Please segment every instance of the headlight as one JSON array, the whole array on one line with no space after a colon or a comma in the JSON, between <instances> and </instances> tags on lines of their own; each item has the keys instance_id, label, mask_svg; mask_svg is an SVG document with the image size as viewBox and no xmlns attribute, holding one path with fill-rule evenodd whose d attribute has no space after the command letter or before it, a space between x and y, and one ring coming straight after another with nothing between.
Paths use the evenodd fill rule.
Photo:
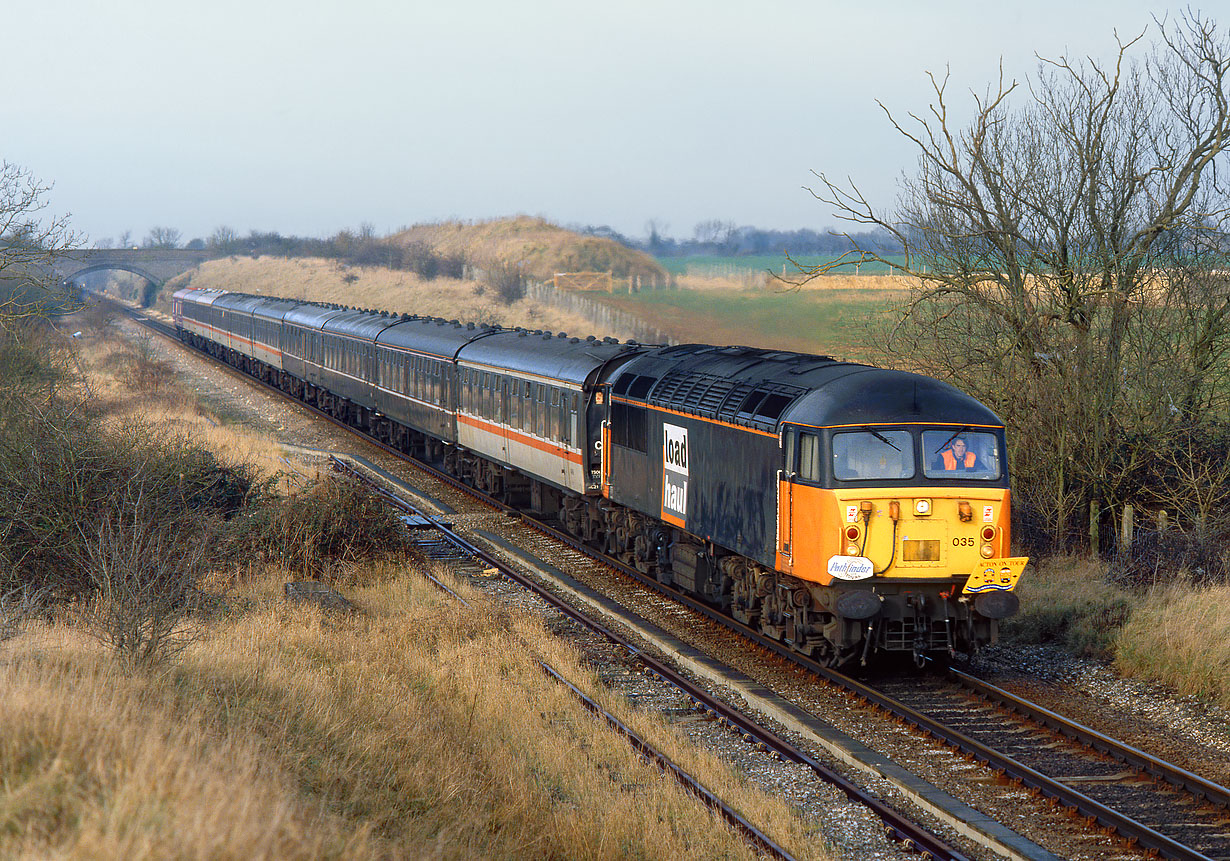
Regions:
<instances>
[{"instance_id":1,"label":"headlight","mask_svg":"<svg viewBox=\"0 0 1230 861\"><path fill-rule=\"evenodd\" d=\"M985 558L990 558L993 556L994 552L992 545L988 543L984 543L981 547L981 555Z\"/></svg>"},{"instance_id":2,"label":"headlight","mask_svg":"<svg viewBox=\"0 0 1230 861\"><path fill-rule=\"evenodd\" d=\"M846 548L846 556L859 556L860 551L859 547L855 544L849 544Z\"/></svg>"}]
</instances>

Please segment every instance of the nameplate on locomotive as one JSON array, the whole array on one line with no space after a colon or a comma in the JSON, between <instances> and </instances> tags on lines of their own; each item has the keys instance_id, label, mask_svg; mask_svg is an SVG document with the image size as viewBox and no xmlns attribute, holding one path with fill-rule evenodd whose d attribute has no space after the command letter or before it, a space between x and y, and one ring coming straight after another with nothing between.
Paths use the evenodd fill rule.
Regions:
<instances>
[{"instance_id":1,"label":"nameplate on locomotive","mask_svg":"<svg viewBox=\"0 0 1230 861\"><path fill-rule=\"evenodd\" d=\"M687 518L687 495L689 474L688 461L688 429L664 423L662 506L664 518L670 521L672 517L680 526Z\"/></svg>"},{"instance_id":2,"label":"nameplate on locomotive","mask_svg":"<svg viewBox=\"0 0 1230 861\"><path fill-rule=\"evenodd\" d=\"M874 575L874 567L870 558L839 555L830 557L827 566L828 574L833 578L852 581L867 579Z\"/></svg>"}]
</instances>

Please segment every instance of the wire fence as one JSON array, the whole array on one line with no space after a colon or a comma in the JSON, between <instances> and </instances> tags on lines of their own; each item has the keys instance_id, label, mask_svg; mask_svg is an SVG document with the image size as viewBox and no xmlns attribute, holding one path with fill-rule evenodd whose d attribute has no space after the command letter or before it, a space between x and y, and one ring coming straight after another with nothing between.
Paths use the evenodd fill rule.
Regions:
<instances>
[{"instance_id":1,"label":"wire fence","mask_svg":"<svg viewBox=\"0 0 1230 861\"><path fill-rule=\"evenodd\" d=\"M624 311L610 307L585 294L556 288L552 282L526 281L526 296L553 307L583 316L595 327L595 334L604 335L614 332L631 333L632 339L648 344L673 344L677 342L663 331Z\"/></svg>"}]
</instances>

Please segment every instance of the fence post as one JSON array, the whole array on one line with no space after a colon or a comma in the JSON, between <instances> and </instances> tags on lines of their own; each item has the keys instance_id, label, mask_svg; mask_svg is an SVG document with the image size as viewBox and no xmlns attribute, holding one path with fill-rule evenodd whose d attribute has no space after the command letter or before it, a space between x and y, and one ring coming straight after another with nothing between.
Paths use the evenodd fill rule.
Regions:
<instances>
[{"instance_id":1,"label":"fence post","mask_svg":"<svg viewBox=\"0 0 1230 861\"><path fill-rule=\"evenodd\" d=\"M1100 551L1099 520L1100 520L1100 499L1095 499L1090 501L1089 520L1089 533L1091 554L1096 556Z\"/></svg>"},{"instance_id":2,"label":"fence post","mask_svg":"<svg viewBox=\"0 0 1230 861\"><path fill-rule=\"evenodd\" d=\"M1123 509L1122 516L1121 547L1124 554L1129 549L1134 537L1134 507L1130 504L1125 504Z\"/></svg>"}]
</instances>

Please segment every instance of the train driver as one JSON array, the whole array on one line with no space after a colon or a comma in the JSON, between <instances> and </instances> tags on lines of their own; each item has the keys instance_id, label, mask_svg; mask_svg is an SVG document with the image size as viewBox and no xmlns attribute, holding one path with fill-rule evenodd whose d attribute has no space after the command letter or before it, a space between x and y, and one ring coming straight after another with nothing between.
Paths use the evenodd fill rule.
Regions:
<instances>
[{"instance_id":1,"label":"train driver","mask_svg":"<svg viewBox=\"0 0 1230 861\"><path fill-rule=\"evenodd\" d=\"M983 469L983 465L974 451L968 449L968 445L964 437L958 436L939 452L932 464L932 469L948 472L965 472Z\"/></svg>"}]
</instances>

